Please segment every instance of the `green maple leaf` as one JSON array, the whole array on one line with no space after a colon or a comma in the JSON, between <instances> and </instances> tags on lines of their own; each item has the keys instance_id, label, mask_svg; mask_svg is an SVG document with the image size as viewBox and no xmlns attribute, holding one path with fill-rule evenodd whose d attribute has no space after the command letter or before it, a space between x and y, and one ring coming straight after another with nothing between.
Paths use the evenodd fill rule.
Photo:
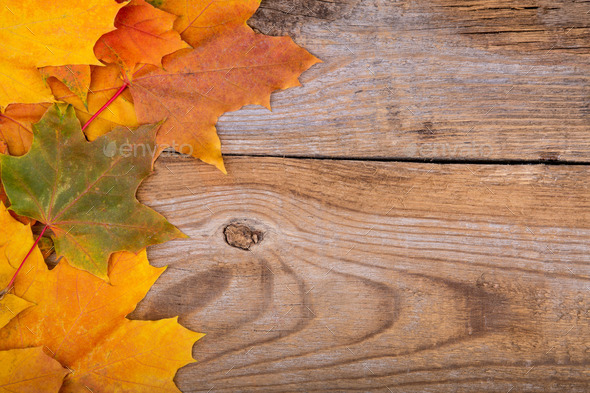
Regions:
<instances>
[{"instance_id":1,"label":"green maple leaf","mask_svg":"<svg viewBox=\"0 0 590 393\"><path fill-rule=\"evenodd\" d=\"M20 215L33 218L47 225L52 232L57 254L66 258L70 264L107 280L108 258L114 252L123 250L137 252L147 246L186 236L159 214L138 201L135 196L138 185L152 172L154 143L158 125L145 125L131 132L127 129L117 129L91 142L86 141L72 106L54 105L33 128L34 138L30 151L22 157L0 156L2 182L11 203L10 209Z\"/></svg>"}]
</instances>

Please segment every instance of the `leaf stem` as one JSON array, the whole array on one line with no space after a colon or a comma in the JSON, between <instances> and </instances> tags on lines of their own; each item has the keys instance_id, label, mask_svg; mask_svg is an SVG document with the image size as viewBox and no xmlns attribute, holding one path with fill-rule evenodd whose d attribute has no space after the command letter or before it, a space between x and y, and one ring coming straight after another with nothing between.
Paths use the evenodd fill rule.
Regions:
<instances>
[{"instance_id":1,"label":"leaf stem","mask_svg":"<svg viewBox=\"0 0 590 393\"><path fill-rule=\"evenodd\" d=\"M82 130L83 131L89 126L91 122L95 120L114 100L122 94L125 89L129 86L129 82L125 81L124 83L115 94L115 95L108 100L94 115L92 115L90 119L83 125Z\"/></svg>"},{"instance_id":2,"label":"leaf stem","mask_svg":"<svg viewBox=\"0 0 590 393\"><path fill-rule=\"evenodd\" d=\"M37 245L41 238L49 227L50 226L46 224L26 255L18 268L15 272L12 278L6 288L0 292L0 300L11 290L18 275L25 263L28 258L32 253L34 249Z\"/></svg>"}]
</instances>

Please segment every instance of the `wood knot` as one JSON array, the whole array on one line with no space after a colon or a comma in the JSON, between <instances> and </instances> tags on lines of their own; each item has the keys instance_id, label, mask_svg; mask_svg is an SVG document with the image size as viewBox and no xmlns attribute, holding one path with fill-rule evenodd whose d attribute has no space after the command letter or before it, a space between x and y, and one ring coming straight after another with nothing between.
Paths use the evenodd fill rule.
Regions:
<instances>
[{"instance_id":1,"label":"wood knot","mask_svg":"<svg viewBox=\"0 0 590 393\"><path fill-rule=\"evenodd\" d=\"M262 232L258 231L252 229L246 225L237 223L232 223L227 226L224 230L225 239L228 244L233 247L239 248L243 250L249 250L252 245L259 243L262 239Z\"/></svg>"}]
</instances>

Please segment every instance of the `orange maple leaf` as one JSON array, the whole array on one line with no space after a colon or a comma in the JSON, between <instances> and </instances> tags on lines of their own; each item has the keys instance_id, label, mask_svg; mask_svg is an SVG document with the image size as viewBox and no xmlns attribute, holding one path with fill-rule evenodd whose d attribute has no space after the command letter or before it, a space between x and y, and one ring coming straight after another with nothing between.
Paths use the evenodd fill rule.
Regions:
<instances>
[{"instance_id":1,"label":"orange maple leaf","mask_svg":"<svg viewBox=\"0 0 590 393\"><path fill-rule=\"evenodd\" d=\"M28 152L31 146L33 138L32 125L40 120L50 104L12 104L7 106L5 110L0 112L0 138L6 143L6 152L1 152L15 156L21 156Z\"/></svg>"},{"instance_id":2,"label":"orange maple leaf","mask_svg":"<svg viewBox=\"0 0 590 393\"><path fill-rule=\"evenodd\" d=\"M137 73L130 87L139 123L149 123L167 118L157 136L158 146L170 146L183 153L192 155L225 171L221 154L221 145L215 126L219 117L225 112L237 110L248 104L262 105L270 109L270 94L275 90L299 86L298 75L320 60L296 45L289 37L270 37L255 33L244 24L211 38L191 51L180 51L164 58L164 69L147 66Z\"/></svg>"},{"instance_id":3,"label":"orange maple leaf","mask_svg":"<svg viewBox=\"0 0 590 393\"><path fill-rule=\"evenodd\" d=\"M162 57L178 50L189 47L187 43L183 41L173 27L176 16L157 9L143 0L133 0L120 10L115 19L115 25L118 29L102 36L95 45L94 50L96 57L103 62L119 64L126 74L130 74L139 63L150 64L161 66Z\"/></svg>"},{"instance_id":4,"label":"orange maple leaf","mask_svg":"<svg viewBox=\"0 0 590 393\"><path fill-rule=\"evenodd\" d=\"M183 39L195 47L203 44L209 39L215 36L244 25L249 18L256 12L260 4L260 0L227 0L221 1L213 0L163 0L159 3L158 8L178 16L173 28L180 33Z\"/></svg>"},{"instance_id":5,"label":"orange maple leaf","mask_svg":"<svg viewBox=\"0 0 590 393\"><path fill-rule=\"evenodd\" d=\"M37 248L22 268L29 274L18 275L14 287L14 294L35 304L21 312L0 330L0 350L43 346L48 354L70 370L64 381L62 392L82 391L87 388L94 392L120 391L151 392L156 389L178 391L173 382L177 369L193 361L191 351L193 344L204 335L187 330L179 325L176 318L154 321L134 321L124 318L133 310L165 268L155 268L150 266L144 250L137 255L126 252L113 253L109 265L110 284L86 272L71 267L64 259L51 271L47 269ZM10 243L32 246L31 228L14 221L4 207L0 205L0 225L10 225L17 228L8 245L14 249ZM29 247L18 247L25 250Z\"/></svg>"},{"instance_id":6,"label":"orange maple leaf","mask_svg":"<svg viewBox=\"0 0 590 393\"><path fill-rule=\"evenodd\" d=\"M298 76L320 60L298 46L288 37L270 37L255 33L246 23L259 6L260 0L194 1L178 0L164 0L159 8L180 15L174 28L181 34L182 38L194 47L194 51L180 51L163 58L164 70L148 66L137 72L130 87L134 101L139 123L147 123L167 118L166 122L159 132L157 141L161 148L171 146L183 153L190 154L225 171L221 151L221 145L215 126L219 117L225 112L239 110L243 105L258 104L270 108L270 94L275 90L299 86Z\"/></svg>"}]
</instances>

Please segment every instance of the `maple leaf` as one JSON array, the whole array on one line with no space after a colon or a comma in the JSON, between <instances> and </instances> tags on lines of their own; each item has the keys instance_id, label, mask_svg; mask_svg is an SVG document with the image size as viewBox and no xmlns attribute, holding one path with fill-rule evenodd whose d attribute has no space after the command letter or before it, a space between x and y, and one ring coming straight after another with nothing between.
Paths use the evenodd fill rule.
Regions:
<instances>
[{"instance_id":1,"label":"maple leaf","mask_svg":"<svg viewBox=\"0 0 590 393\"><path fill-rule=\"evenodd\" d=\"M2 205L6 205L9 201L7 196L4 190L3 186L0 180L0 202ZM6 142L4 140L0 139L0 154L7 154L8 150Z\"/></svg>"},{"instance_id":2,"label":"maple leaf","mask_svg":"<svg viewBox=\"0 0 590 393\"><path fill-rule=\"evenodd\" d=\"M106 279L109 256L114 252L124 250L138 252L146 246L185 236L156 212L138 202L135 196L138 185L151 172L153 160L154 138L158 126L148 124L133 131L118 129L92 142L87 142L71 105L52 106L33 128L34 138L31 150L22 157L1 156L2 181L14 212L40 221L52 230L56 251L59 256L65 256L74 266ZM132 148L132 153L126 155L121 147Z\"/></svg>"},{"instance_id":3,"label":"maple leaf","mask_svg":"<svg viewBox=\"0 0 590 393\"><path fill-rule=\"evenodd\" d=\"M95 45L94 50L96 57L106 63L114 63L119 65L125 74L130 75L139 63L161 66L162 57L178 50L189 47L187 43L182 40L177 32L172 29L176 16L157 9L143 0L133 0L120 10L115 19L116 30L102 36Z\"/></svg>"},{"instance_id":4,"label":"maple leaf","mask_svg":"<svg viewBox=\"0 0 590 393\"><path fill-rule=\"evenodd\" d=\"M5 392L33 393L42 391L48 393L54 392L58 393L62 385L64 376L68 373L58 362L45 354L41 347L33 348L19 349L4 351L0 351L0 363L2 366L0 369L0 391Z\"/></svg>"},{"instance_id":5,"label":"maple leaf","mask_svg":"<svg viewBox=\"0 0 590 393\"><path fill-rule=\"evenodd\" d=\"M179 51L164 58L164 69L147 65L137 73L130 87L139 123L148 123L168 118L158 134L157 142L161 146L171 146L182 153L190 154L225 171L221 154L221 145L215 126L219 117L225 112L237 110L248 104L260 104L270 109L270 96L272 91L301 85L297 77L319 60L297 45L288 37L270 37L254 33L248 26L243 24L211 38L191 51Z\"/></svg>"},{"instance_id":6,"label":"maple leaf","mask_svg":"<svg viewBox=\"0 0 590 393\"><path fill-rule=\"evenodd\" d=\"M87 101L91 80L91 70L90 65L67 65L65 66L53 66L40 68L39 71L46 81L46 83L48 78L54 78L66 86L68 91L76 95L82 102L85 107L87 107Z\"/></svg>"},{"instance_id":7,"label":"maple leaf","mask_svg":"<svg viewBox=\"0 0 590 393\"><path fill-rule=\"evenodd\" d=\"M48 104L11 104L2 111L0 107L0 138L6 143L6 150L0 153L16 156L20 156L27 153L32 143L33 137L32 124L38 122L50 105Z\"/></svg>"},{"instance_id":8,"label":"maple leaf","mask_svg":"<svg viewBox=\"0 0 590 393\"><path fill-rule=\"evenodd\" d=\"M158 0L151 3L163 10L179 16L174 25L175 30L179 32L184 40L195 46L199 46L209 39L226 31L245 25L245 23L256 11L260 4L260 0L226 0L222 1L216 0Z\"/></svg>"},{"instance_id":9,"label":"maple leaf","mask_svg":"<svg viewBox=\"0 0 590 393\"><path fill-rule=\"evenodd\" d=\"M25 154L30 148L33 139L32 124L39 121L49 104L10 104L2 114L0 107L0 154L9 154L17 156ZM8 198L1 183L0 184L0 201L6 205L10 204ZM35 221L29 218L12 213L13 216L23 223L33 225Z\"/></svg>"},{"instance_id":10,"label":"maple leaf","mask_svg":"<svg viewBox=\"0 0 590 393\"><path fill-rule=\"evenodd\" d=\"M93 115L109 101L114 94L124 83L121 77L120 68L114 64L106 66L91 66L91 80L87 98L87 105L63 83L54 78L47 80L56 99L75 106L77 116L83 124L87 123ZM84 131L88 139L92 141L117 127L135 127L139 126L130 94L127 90L108 105L108 110L104 111L90 123ZM60 68L67 70L65 66Z\"/></svg>"},{"instance_id":11,"label":"maple leaf","mask_svg":"<svg viewBox=\"0 0 590 393\"><path fill-rule=\"evenodd\" d=\"M75 71L77 66L70 66L53 67L52 72L71 78L67 80L52 78L47 81L56 99L73 105L81 122L85 124L105 105L124 83L123 79L132 78L132 70L140 63L160 65L162 57L177 50L189 47L172 28L176 16L157 9L142 0L134 0L119 11L115 20L116 30L102 36L94 47L96 55L102 61L109 64L105 67L91 66L90 82L83 79L86 75ZM93 140L119 126L135 127L139 125L136 118L131 96L127 91L108 106L108 111L101 112L84 130L89 139ZM77 88L78 86L86 86L87 102Z\"/></svg>"},{"instance_id":12,"label":"maple leaf","mask_svg":"<svg viewBox=\"0 0 590 393\"><path fill-rule=\"evenodd\" d=\"M114 17L122 5L110 0L89 0L81 2L77 0L63 0L58 3L40 0L31 1L7 0L0 9L0 39L3 49L0 61L0 107L5 107L11 103L31 103L52 101L51 93L36 67L53 66L68 64L99 64L93 53L93 46L100 36L112 30Z\"/></svg>"},{"instance_id":13,"label":"maple leaf","mask_svg":"<svg viewBox=\"0 0 590 393\"><path fill-rule=\"evenodd\" d=\"M115 104L127 103L129 109L133 107L130 98L117 97L122 86L129 85L138 118L125 118L131 111L105 111L84 131L91 140L112 130L114 123L131 127L138 121L144 124L167 120L158 135L159 151L171 147L183 153L192 155L225 171L221 151L221 145L215 126L219 117L225 112L237 110L247 104L260 104L270 109L270 95L272 91L301 85L297 76L320 60L298 46L289 37L269 37L255 33L246 25L246 21L256 10L260 3L256 0L199 1L164 0L155 2L160 9L179 15L173 27L195 50L180 49L162 59L163 70L159 65L159 57L164 51L158 52L152 62L158 59L158 66L145 64L130 73L130 66L123 70L125 82L114 71L102 77L92 77L93 83L101 83L90 91L111 92L116 97ZM64 91L53 91L56 98L75 105L80 119L84 122L91 118L89 114L105 108L97 107L85 114L81 104L70 98L73 94L64 87ZM103 105L110 100L103 96L100 101ZM121 45L119 52L123 52L127 45ZM129 64L135 64L141 61L137 58ZM106 35L115 37L116 31ZM122 28L120 34L126 34Z\"/></svg>"},{"instance_id":14,"label":"maple leaf","mask_svg":"<svg viewBox=\"0 0 590 393\"><path fill-rule=\"evenodd\" d=\"M0 201L0 285L8 283L17 268L26 255L28 250L34 241L29 227L14 219L9 213L4 204ZM19 313L33 304L19 296L11 293L0 296L0 327L4 326ZM29 268L36 268L40 266L45 266L42 256L39 252L35 252L30 255ZM25 285L29 283L29 277L24 277L21 284Z\"/></svg>"},{"instance_id":15,"label":"maple leaf","mask_svg":"<svg viewBox=\"0 0 590 393\"><path fill-rule=\"evenodd\" d=\"M108 273L110 284L86 272L74 268L64 259L50 272L45 265L39 265L35 259L27 259L23 270L31 273L18 276L14 285L14 294L36 304L19 314L6 326L0 330L0 350L44 345L47 353L71 371L65 379L61 392L74 392L90 390L97 393L118 391L151 392L156 390L178 391L173 382L173 378L178 368L194 361L191 354L193 344L204 335L187 330L179 325L176 318L154 321L133 321L125 318L134 308L165 269L150 266L144 249L136 255L128 252L114 253L110 260ZM30 237L30 228L18 223L5 211L0 210L0 225L8 222L26 229ZM32 243L32 237L29 244L23 245L26 250Z\"/></svg>"},{"instance_id":16,"label":"maple leaf","mask_svg":"<svg viewBox=\"0 0 590 393\"><path fill-rule=\"evenodd\" d=\"M4 327L7 324L19 313L24 310L33 305L33 304L19 297L12 294L6 294L0 297L0 328Z\"/></svg>"}]
</instances>

